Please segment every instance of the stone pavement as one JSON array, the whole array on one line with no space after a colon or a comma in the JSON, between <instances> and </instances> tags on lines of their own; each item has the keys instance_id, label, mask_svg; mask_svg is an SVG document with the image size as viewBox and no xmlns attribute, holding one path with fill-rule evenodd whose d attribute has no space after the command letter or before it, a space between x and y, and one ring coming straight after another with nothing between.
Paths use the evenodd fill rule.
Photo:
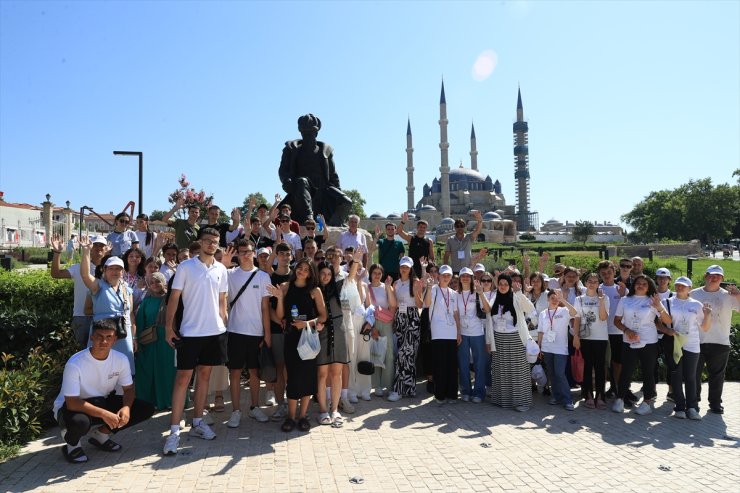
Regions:
<instances>
[{"instance_id":1,"label":"stone pavement","mask_svg":"<svg viewBox=\"0 0 740 493\"><path fill-rule=\"evenodd\" d=\"M117 438L124 448L118 453L106 453L86 445L89 463L77 466L64 462L57 429L26 447L18 457L0 465L0 491L192 491L222 493L234 491L285 492L508 491L740 491L740 382L726 383L725 415L707 414L701 422L670 418L672 405L664 400L667 386L658 385L660 407L649 417L585 409L582 401L573 413L547 403L547 398L538 393L533 409L523 414L484 404L461 403L438 407L421 385L418 397L393 404L377 398L357 404L357 414L349 415L342 430L315 425L309 433L282 433L278 423L261 424L245 416L239 429L229 429L224 425L230 411L215 414L217 439L209 442L183 435L179 455L165 458L161 453L169 416L164 412L138 427L120 433ZM364 478L362 485L349 482L355 475Z\"/></svg>"}]
</instances>

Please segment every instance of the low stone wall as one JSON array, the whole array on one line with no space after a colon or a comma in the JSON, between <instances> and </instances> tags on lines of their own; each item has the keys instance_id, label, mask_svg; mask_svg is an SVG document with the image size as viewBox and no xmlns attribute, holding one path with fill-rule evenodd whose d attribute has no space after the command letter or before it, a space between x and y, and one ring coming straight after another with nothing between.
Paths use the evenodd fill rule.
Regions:
<instances>
[{"instance_id":1,"label":"low stone wall","mask_svg":"<svg viewBox=\"0 0 740 493\"><path fill-rule=\"evenodd\" d=\"M630 257L639 256L644 258L648 258L650 249L654 250L655 255L664 257L671 256L702 256L703 254L699 240L693 240L687 243L675 244L649 244L643 245L621 246L617 248L617 255L624 257Z\"/></svg>"},{"instance_id":2,"label":"low stone wall","mask_svg":"<svg viewBox=\"0 0 740 493\"><path fill-rule=\"evenodd\" d=\"M571 234L534 234L536 241L553 242L570 242L574 241ZM605 235L591 235L588 240L590 242L603 243L624 242L624 235Z\"/></svg>"}]
</instances>

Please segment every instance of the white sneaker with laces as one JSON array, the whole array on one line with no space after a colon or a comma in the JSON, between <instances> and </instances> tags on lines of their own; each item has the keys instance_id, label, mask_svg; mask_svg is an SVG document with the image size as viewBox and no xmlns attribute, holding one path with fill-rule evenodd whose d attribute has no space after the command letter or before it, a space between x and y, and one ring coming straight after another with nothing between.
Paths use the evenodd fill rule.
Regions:
<instances>
[{"instance_id":1,"label":"white sneaker with laces","mask_svg":"<svg viewBox=\"0 0 740 493\"><path fill-rule=\"evenodd\" d=\"M634 409L634 413L642 416L643 415L648 415L652 413L653 411L652 406L648 403L644 401L638 406L638 407Z\"/></svg>"},{"instance_id":2,"label":"white sneaker with laces","mask_svg":"<svg viewBox=\"0 0 740 493\"><path fill-rule=\"evenodd\" d=\"M355 409L353 405L351 404L347 398L340 398L339 404L338 407L340 409L344 412L348 414L352 414L355 413Z\"/></svg>"},{"instance_id":3,"label":"white sneaker with laces","mask_svg":"<svg viewBox=\"0 0 740 493\"><path fill-rule=\"evenodd\" d=\"M359 402L358 396L356 392L349 392L348 395L348 399L350 403L354 404Z\"/></svg>"},{"instance_id":4,"label":"white sneaker with laces","mask_svg":"<svg viewBox=\"0 0 740 493\"><path fill-rule=\"evenodd\" d=\"M370 392L365 392L361 394L360 397L363 401L371 401L371 397Z\"/></svg>"},{"instance_id":5,"label":"white sneaker with laces","mask_svg":"<svg viewBox=\"0 0 740 493\"><path fill-rule=\"evenodd\" d=\"M163 450L163 455L168 456L177 454L179 445L180 438L179 434L171 433L166 439L165 444Z\"/></svg>"},{"instance_id":6,"label":"white sneaker with laces","mask_svg":"<svg viewBox=\"0 0 740 493\"><path fill-rule=\"evenodd\" d=\"M617 398L614 402L612 406L612 411L616 413L622 413L624 410L624 403L623 399Z\"/></svg>"},{"instance_id":7,"label":"white sneaker with laces","mask_svg":"<svg viewBox=\"0 0 740 493\"><path fill-rule=\"evenodd\" d=\"M233 410L230 417L227 423L227 427L232 428L238 428L240 424L241 418L241 411L239 410Z\"/></svg>"},{"instance_id":8,"label":"white sneaker with laces","mask_svg":"<svg viewBox=\"0 0 740 493\"><path fill-rule=\"evenodd\" d=\"M271 407L276 405L276 400L275 396L274 391L267 391L266 398L266 406Z\"/></svg>"},{"instance_id":9,"label":"white sneaker with laces","mask_svg":"<svg viewBox=\"0 0 740 493\"><path fill-rule=\"evenodd\" d=\"M259 407L255 407L249 411L249 416L254 419L261 423L268 422L269 420L268 416L264 414L264 413Z\"/></svg>"},{"instance_id":10,"label":"white sneaker with laces","mask_svg":"<svg viewBox=\"0 0 740 493\"><path fill-rule=\"evenodd\" d=\"M383 389L379 389L381 388L375 390L375 395L378 397L384 397L385 394L384 393Z\"/></svg>"},{"instance_id":11,"label":"white sneaker with laces","mask_svg":"<svg viewBox=\"0 0 740 493\"><path fill-rule=\"evenodd\" d=\"M205 424L210 426L214 425L214 420L210 413L209 412L204 410L204 413L202 419Z\"/></svg>"},{"instance_id":12,"label":"white sneaker with laces","mask_svg":"<svg viewBox=\"0 0 740 493\"><path fill-rule=\"evenodd\" d=\"M205 440L212 440L216 438L215 432L203 421L199 425L191 427L189 434L191 436L201 438Z\"/></svg>"},{"instance_id":13,"label":"white sneaker with laces","mask_svg":"<svg viewBox=\"0 0 740 493\"><path fill-rule=\"evenodd\" d=\"M399 401L401 398L401 397L398 393L394 391L389 394L387 398L388 401L393 402Z\"/></svg>"},{"instance_id":14,"label":"white sneaker with laces","mask_svg":"<svg viewBox=\"0 0 740 493\"><path fill-rule=\"evenodd\" d=\"M687 415L690 420L702 420L701 416L697 410L693 408L689 408L687 411Z\"/></svg>"},{"instance_id":15,"label":"white sneaker with laces","mask_svg":"<svg viewBox=\"0 0 740 493\"><path fill-rule=\"evenodd\" d=\"M271 417L272 421L280 421L284 419L287 415L287 406L284 402L283 404L278 404L276 409L273 413Z\"/></svg>"}]
</instances>

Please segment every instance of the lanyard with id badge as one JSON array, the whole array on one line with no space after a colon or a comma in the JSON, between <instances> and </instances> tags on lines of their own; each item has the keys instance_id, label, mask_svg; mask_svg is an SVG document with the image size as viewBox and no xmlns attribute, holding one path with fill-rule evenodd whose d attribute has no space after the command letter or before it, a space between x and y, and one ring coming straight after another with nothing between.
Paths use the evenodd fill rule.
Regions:
<instances>
[{"instance_id":1,"label":"lanyard with id badge","mask_svg":"<svg viewBox=\"0 0 740 493\"><path fill-rule=\"evenodd\" d=\"M549 308L547 310L547 314L550 324L550 328L545 334L545 338L548 343L554 343L556 338L556 334L554 330L554 319L557 312L557 308L553 311L552 316Z\"/></svg>"},{"instance_id":2,"label":"lanyard with id badge","mask_svg":"<svg viewBox=\"0 0 740 493\"><path fill-rule=\"evenodd\" d=\"M445 303L446 309L445 313L445 317L447 325L455 325L454 315L450 311L450 296L449 288L438 288L442 295L443 300ZM444 291L447 291L447 296L445 299Z\"/></svg>"}]
</instances>

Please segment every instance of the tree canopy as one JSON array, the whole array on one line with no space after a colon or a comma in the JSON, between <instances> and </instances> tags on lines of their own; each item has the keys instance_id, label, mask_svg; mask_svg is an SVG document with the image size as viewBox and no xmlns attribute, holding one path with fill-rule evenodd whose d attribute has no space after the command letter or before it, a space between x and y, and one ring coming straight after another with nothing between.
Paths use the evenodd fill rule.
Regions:
<instances>
[{"instance_id":1,"label":"tree canopy","mask_svg":"<svg viewBox=\"0 0 740 493\"><path fill-rule=\"evenodd\" d=\"M635 237L643 241L652 241L658 239L688 240L699 239L706 244L728 238L734 233L738 233L738 222L740 218L740 185L721 184L716 186L712 185L710 178L699 180L692 180L673 190L664 190L652 192L629 212L620 218L635 229Z\"/></svg>"},{"instance_id":2,"label":"tree canopy","mask_svg":"<svg viewBox=\"0 0 740 493\"><path fill-rule=\"evenodd\" d=\"M580 242L584 244L588 241L589 237L595 233L595 228L593 223L589 221L576 221L575 226L572 230L572 235L574 240Z\"/></svg>"},{"instance_id":3,"label":"tree canopy","mask_svg":"<svg viewBox=\"0 0 740 493\"><path fill-rule=\"evenodd\" d=\"M364 210L364 205L366 204L366 200L362 198L359 191L355 189L342 189L343 193L352 200L352 206L350 210L349 214L354 214L358 216L362 219L366 219L366 214ZM343 222L347 220L347 218L343 218Z\"/></svg>"}]
</instances>

